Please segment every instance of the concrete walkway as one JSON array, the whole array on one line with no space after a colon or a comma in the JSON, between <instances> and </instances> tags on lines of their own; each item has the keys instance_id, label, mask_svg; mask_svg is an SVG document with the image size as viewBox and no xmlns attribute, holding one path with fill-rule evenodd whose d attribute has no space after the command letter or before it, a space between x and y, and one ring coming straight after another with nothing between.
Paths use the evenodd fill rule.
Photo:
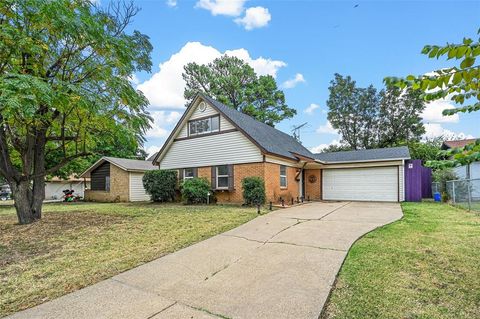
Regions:
<instances>
[{"instance_id":1,"label":"concrete walkway","mask_svg":"<svg viewBox=\"0 0 480 319\"><path fill-rule=\"evenodd\" d=\"M141 266L94 285L14 315L9 318L86 318L131 318L135 319L192 318L318 318L334 281L348 250L357 238L378 227L401 218L402 213L398 203L357 203L337 202L333 203L313 203L277 211L255 219L237 228Z\"/></svg>"}]
</instances>

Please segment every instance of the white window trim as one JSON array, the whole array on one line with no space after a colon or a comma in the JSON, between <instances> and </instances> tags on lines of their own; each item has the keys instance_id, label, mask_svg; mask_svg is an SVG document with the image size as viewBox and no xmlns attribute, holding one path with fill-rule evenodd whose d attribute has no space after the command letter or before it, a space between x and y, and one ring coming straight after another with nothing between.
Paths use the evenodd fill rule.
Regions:
<instances>
[{"instance_id":1,"label":"white window trim","mask_svg":"<svg viewBox=\"0 0 480 319\"><path fill-rule=\"evenodd\" d=\"M185 173L187 169L190 169L192 170L192 174L194 173L193 170L193 168L188 168L184 169L183 170L183 180L188 179L192 179L195 177L193 176L186 176Z\"/></svg>"},{"instance_id":2,"label":"white window trim","mask_svg":"<svg viewBox=\"0 0 480 319\"><path fill-rule=\"evenodd\" d=\"M219 165L227 167L227 174L225 175L219 175L219 167L220 166L216 166L216 189L223 190L228 190L229 188L230 179L229 181L230 176L228 174L228 166L226 165ZM223 187L219 187L218 184L219 186L218 180L219 182L219 177L223 177L221 178L227 177L227 186Z\"/></svg>"},{"instance_id":3,"label":"white window trim","mask_svg":"<svg viewBox=\"0 0 480 319\"><path fill-rule=\"evenodd\" d=\"M288 177L287 179L288 171L288 167L285 165L280 165L280 188L284 189L288 188ZM282 186L282 177L286 178L285 179L285 184L286 185ZM285 167L285 175L282 175L282 167Z\"/></svg>"},{"instance_id":4,"label":"white window trim","mask_svg":"<svg viewBox=\"0 0 480 319\"><path fill-rule=\"evenodd\" d=\"M218 115L214 115L207 118L200 119L194 119L189 121L188 124L188 135L191 136L195 136L207 134L220 131L220 116ZM212 126L211 123L212 119L214 118L217 117L218 119L218 128L214 130L211 130L203 132L197 133L199 132L193 133L191 133L190 127L192 123L199 121L207 120L208 119L210 122L209 126L211 127Z\"/></svg>"}]
</instances>

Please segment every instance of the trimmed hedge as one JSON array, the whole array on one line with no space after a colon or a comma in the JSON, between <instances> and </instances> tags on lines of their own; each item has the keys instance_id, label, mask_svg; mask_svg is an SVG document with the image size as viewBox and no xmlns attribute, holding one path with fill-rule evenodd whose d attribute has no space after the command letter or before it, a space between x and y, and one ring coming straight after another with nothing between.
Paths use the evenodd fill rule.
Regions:
<instances>
[{"instance_id":1,"label":"trimmed hedge","mask_svg":"<svg viewBox=\"0 0 480 319\"><path fill-rule=\"evenodd\" d=\"M151 171L147 171L143 177L143 185L147 193L151 195L151 199L155 202L160 202L175 201L175 190L177 183L177 170L153 170Z\"/></svg>"},{"instance_id":2,"label":"trimmed hedge","mask_svg":"<svg viewBox=\"0 0 480 319\"><path fill-rule=\"evenodd\" d=\"M266 197L265 188L265 184L263 179L259 177L245 177L242 181L243 195L244 201L246 205L260 205L265 203Z\"/></svg>"},{"instance_id":3,"label":"trimmed hedge","mask_svg":"<svg viewBox=\"0 0 480 319\"><path fill-rule=\"evenodd\" d=\"M207 198L211 188L208 179L204 178L192 178L184 180L182 185L182 189L181 189L183 201L188 204L199 204L207 202Z\"/></svg>"}]
</instances>

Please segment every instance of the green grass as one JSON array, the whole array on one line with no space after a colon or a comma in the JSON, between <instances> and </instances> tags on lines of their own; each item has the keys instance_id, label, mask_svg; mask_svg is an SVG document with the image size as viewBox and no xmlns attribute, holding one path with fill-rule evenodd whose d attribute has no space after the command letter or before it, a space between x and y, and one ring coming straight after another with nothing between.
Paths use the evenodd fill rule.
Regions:
<instances>
[{"instance_id":1,"label":"green grass","mask_svg":"<svg viewBox=\"0 0 480 319\"><path fill-rule=\"evenodd\" d=\"M352 247L341 270L322 318L480 318L480 215L444 204L430 203L405 203L401 205L404 213L404 219L367 234Z\"/></svg>"},{"instance_id":2,"label":"green grass","mask_svg":"<svg viewBox=\"0 0 480 319\"><path fill-rule=\"evenodd\" d=\"M197 206L146 204L101 204L75 203L73 204L45 204L43 220L30 225L18 225L14 209L6 206L0 207L0 317L44 302L102 280L156 258L235 227L256 217L256 209L233 206Z\"/></svg>"}]
</instances>

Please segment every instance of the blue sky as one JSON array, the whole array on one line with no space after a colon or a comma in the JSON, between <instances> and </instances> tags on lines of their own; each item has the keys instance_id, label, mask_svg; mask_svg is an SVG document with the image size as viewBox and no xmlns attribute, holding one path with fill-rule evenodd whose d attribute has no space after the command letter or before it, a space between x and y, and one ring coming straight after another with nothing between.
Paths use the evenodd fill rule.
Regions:
<instances>
[{"instance_id":1,"label":"blue sky","mask_svg":"<svg viewBox=\"0 0 480 319\"><path fill-rule=\"evenodd\" d=\"M141 10L131 27L148 35L154 48L152 55L153 63L152 73L136 74L134 80L152 103L149 109L155 120L153 129L148 132L145 147L151 152L160 148L183 111L181 70L184 64L193 61L205 63L226 52L244 58L259 73L274 75L279 85L283 87L288 105L297 109L297 117L281 122L277 128L289 133L293 125L309 122L301 132L302 142L306 147L316 150L339 139L338 135L329 127L326 118L329 82L335 73L352 76L361 87L371 84L382 89L384 76L405 76L409 74L421 74L452 64L445 61L430 60L419 53L425 44L442 44L461 41L464 36L475 37L480 24L480 1L353 1L305 1L179 0L158 0L153 1L135 1ZM480 119L480 113L469 114L446 118L441 116L441 110L449 105L449 101L439 101L428 106L424 118L429 136L442 135L480 136L476 124ZM316 105L309 114L307 110L312 104Z\"/></svg>"}]
</instances>

